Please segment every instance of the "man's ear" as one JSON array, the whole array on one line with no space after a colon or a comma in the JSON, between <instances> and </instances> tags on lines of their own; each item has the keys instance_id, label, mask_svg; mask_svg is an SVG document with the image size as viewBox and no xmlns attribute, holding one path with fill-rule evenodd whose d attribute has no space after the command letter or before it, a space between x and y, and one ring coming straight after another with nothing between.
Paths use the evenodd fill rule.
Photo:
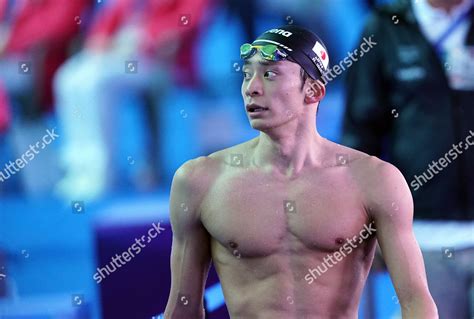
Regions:
<instances>
[{"instance_id":1,"label":"man's ear","mask_svg":"<svg viewBox=\"0 0 474 319\"><path fill-rule=\"evenodd\" d=\"M316 103L320 101L324 98L326 92L325 85L319 80L315 80L309 79L305 84L305 96L304 101L308 104Z\"/></svg>"}]
</instances>

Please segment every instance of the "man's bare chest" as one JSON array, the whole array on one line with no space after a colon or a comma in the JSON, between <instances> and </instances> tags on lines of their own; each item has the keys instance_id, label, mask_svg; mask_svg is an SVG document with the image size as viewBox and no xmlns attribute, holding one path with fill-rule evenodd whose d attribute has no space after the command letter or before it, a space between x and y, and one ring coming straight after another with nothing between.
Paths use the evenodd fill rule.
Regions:
<instances>
[{"instance_id":1,"label":"man's bare chest","mask_svg":"<svg viewBox=\"0 0 474 319\"><path fill-rule=\"evenodd\" d=\"M368 221L359 194L353 181L345 175L338 172L316 176L306 175L290 182L276 181L270 177L253 173L224 175L218 178L210 189L201 206L201 219L212 238L231 253L249 257L262 257L277 253L298 253L304 250L331 251L339 249L348 239L358 235Z\"/></svg>"}]
</instances>

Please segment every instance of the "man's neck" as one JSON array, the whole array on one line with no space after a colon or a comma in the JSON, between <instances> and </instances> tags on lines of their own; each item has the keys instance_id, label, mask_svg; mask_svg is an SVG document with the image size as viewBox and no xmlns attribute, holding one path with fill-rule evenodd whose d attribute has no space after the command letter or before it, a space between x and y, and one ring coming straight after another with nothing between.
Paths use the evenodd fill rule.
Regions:
<instances>
[{"instance_id":1,"label":"man's neck","mask_svg":"<svg viewBox=\"0 0 474 319\"><path fill-rule=\"evenodd\" d=\"M305 167L321 166L324 153L322 148L325 144L324 138L320 136L316 130L312 131L309 130L302 133L294 134L284 134L280 136L274 134L270 135L266 133L261 132L257 140L253 153L252 164L269 171L280 177L289 178L298 176Z\"/></svg>"}]
</instances>

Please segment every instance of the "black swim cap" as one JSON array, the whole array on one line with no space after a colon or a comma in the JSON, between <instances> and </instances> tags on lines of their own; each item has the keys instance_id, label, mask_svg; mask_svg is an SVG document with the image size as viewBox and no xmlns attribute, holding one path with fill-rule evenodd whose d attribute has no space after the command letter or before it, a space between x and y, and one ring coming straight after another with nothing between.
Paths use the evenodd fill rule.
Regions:
<instances>
[{"instance_id":1,"label":"black swim cap","mask_svg":"<svg viewBox=\"0 0 474 319\"><path fill-rule=\"evenodd\" d=\"M286 25L266 31L257 38L251 45L257 45L274 44L284 51L304 69L312 79L319 79L327 72L329 65L329 58L326 47L319 37L312 32L302 27L294 25Z\"/></svg>"}]
</instances>

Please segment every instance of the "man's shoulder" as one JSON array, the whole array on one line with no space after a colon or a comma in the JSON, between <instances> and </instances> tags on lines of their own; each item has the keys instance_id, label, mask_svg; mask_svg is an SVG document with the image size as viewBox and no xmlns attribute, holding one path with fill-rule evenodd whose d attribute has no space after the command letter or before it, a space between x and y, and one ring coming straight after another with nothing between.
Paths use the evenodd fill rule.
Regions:
<instances>
[{"instance_id":1,"label":"man's shoulder","mask_svg":"<svg viewBox=\"0 0 474 319\"><path fill-rule=\"evenodd\" d=\"M352 174L361 185L372 186L375 184L382 186L380 182L388 183L399 182L401 177L403 177L400 171L392 164L377 157L352 148L341 145L338 145L336 152L336 156L339 166L345 164L350 170Z\"/></svg>"},{"instance_id":2,"label":"man's shoulder","mask_svg":"<svg viewBox=\"0 0 474 319\"><path fill-rule=\"evenodd\" d=\"M328 154L331 154L329 160L332 164L333 160L333 155L335 155L336 161L337 166L346 166L352 169L359 169L368 165L370 166L372 161L371 158L372 156L368 154L350 147L346 146L330 141L329 142L329 149Z\"/></svg>"},{"instance_id":3,"label":"man's shoulder","mask_svg":"<svg viewBox=\"0 0 474 319\"><path fill-rule=\"evenodd\" d=\"M218 150L208 155L202 156L188 160L179 167L176 174L185 175L188 179L197 180L199 184L208 179L216 178L223 170L224 166L228 165L232 165L233 157L242 158L246 156L255 139L254 139L235 145L234 145L224 149Z\"/></svg>"},{"instance_id":4,"label":"man's shoulder","mask_svg":"<svg viewBox=\"0 0 474 319\"><path fill-rule=\"evenodd\" d=\"M361 157L355 161L353 167L355 171L359 171L365 179L377 179L387 177L391 175L401 175L400 171L394 165L375 156L366 154L366 156Z\"/></svg>"},{"instance_id":5,"label":"man's shoulder","mask_svg":"<svg viewBox=\"0 0 474 319\"><path fill-rule=\"evenodd\" d=\"M361 194L361 199L369 214L373 217L389 212L393 209L404 209L408 215L412 210L412 199L409 187L404 177L398 168L390 163L371 155L349 148L347 151L349 155L348 166L351 175L357 186L357 191ZM352 161L349 157L352 156Z\"/></svg>"},{"instance_id":6,"label":"man's shoulder","mask_svg":"<svg viewBox=\"0 0 474 319\"><path fill-rule=\"evenodd\" d=\"M258 138L255 138L250 140L240 143L221 150L216 151L208 155L208 158L222 163L231 163L233 159L233 156L243 156L247 155L252 146L254 146Z\"/></svg>"},{"instance_id":7,"label":"man's shoulder","mask_svg":"<svg viewBox=\"0 0 474 319\"><path fill-rule=\"evenodd\" d=\"M385 179L390 176L395 175L401 175L400 171L394 165L379 158L375 156L371 155L358 151L357 151L351 155L353 155L353 160L349 162L351 170L354 174L359 177L360 181L365 182L375 181L376 183L380 178Z\"/></svg>"}]
</instances>

